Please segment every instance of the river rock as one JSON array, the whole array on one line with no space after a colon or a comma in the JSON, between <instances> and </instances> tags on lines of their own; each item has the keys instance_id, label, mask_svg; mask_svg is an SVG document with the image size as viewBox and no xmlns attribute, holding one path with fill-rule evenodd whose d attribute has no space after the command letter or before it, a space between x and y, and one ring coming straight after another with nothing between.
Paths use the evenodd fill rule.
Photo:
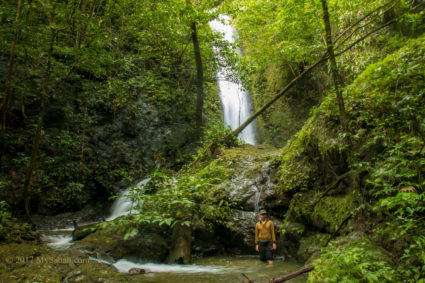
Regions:
<instances>
[{"instance_id":1,"label":"river rock","mask_svg":"<svg viewBox=\"0 0 425 283\"><path fill-rule=\"evenodd\" d=\"M31 218L32 222L36 225L38 230L46 230L63 229L68 228L70 229L74 227L74 221L76 221L78 225L89 223L98 222L103 220L104 216L107 212L106 210L92 205L87 205L79 211L73 212L66 212L55 215L33 215Z\"/></svg>"},{"instance_id":2,"label":"river rock","mask_svg":"<svg viewBox=\"0 0 425 283\"><path fill-rule=\"evenodd\" d=\"M121 226L118 228L113 226L106 228L101 228L74 244L74 247L90 251L104 253L108 253L116 259L124 258L135 259L145 261L164 262L168 255L169 249L168 245L169 231L165 228L146 224L135 226L130 222L127 222L123 224L114 224ZM129 237L125 237L126 233L133 229L137 229L137 233L133 236ZM128 217L132 216L124 216Z\"/></svg>"},{"instance_id":3,"label":"river rock","mask_svg":"<svg viewBox=\"0 0 425 283\"><path fill-rule=\"evenodd\" d=\"M142 268L138 268L134 267L132 268L127 272L131 275L143 274L146 273L146 270Z\"/></svg>"},{"instance_id":4,"label":"river rock","mask_svg":"<svg viewBox=\"0 0 425 283\"><path fill-rule=\"evenodd\" d=\"M72 235L72 240L75 241L81 240L92 233L94 233L97 229L97 228L96 224L90 224L78 226L75 222L74 232L73 230Z\"/></svg>"}]
</instances>

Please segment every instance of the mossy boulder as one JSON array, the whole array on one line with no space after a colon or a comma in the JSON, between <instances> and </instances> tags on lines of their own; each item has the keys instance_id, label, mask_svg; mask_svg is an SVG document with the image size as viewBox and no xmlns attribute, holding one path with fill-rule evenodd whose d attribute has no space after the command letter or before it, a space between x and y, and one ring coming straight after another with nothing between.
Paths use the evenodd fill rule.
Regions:
<instances>
[{"instance_id":1,"label":"mossy boulder","mask_svg":"<svg viewBox=\"0 0 425 283\"><path fill-rule=\"evenodd\" d=\"M107 283L120 282L128 282L126 276L118 272L112 267L105 264L100 263L96 262L90 262L92 263L79 265L79 266L67 274L63 282L67 283L76 282L103 282Z\"/></svg>"},{"instance_id":2,"label":"mossy boulder","mask_svg":"<svg viewBox=\"0 0 425 283\"><path fill-rule=\"evenodd\" d=\"M96 232L97 228L96 224L89 224L87 225L75 226L75 228L73 232L72 233L72 239L73 241L77 241L82 239L95 232Z\"/></svg>"},{"instance_id":3,"label":"mossy boulder","mask_svg":"<svg viewBox=\"0 0 425 283\"><path fill-rule=\"evenodd\" d=\"M61 251L53 250L45 246L26 242L19 244L14 243L0 245L0 282L98 282L126 282L125 277L113 268L107 265L92 261L86 253L75 250L69 250Z\"/></svg>"},{"instance_id":4,"label":"mossy boulder","mask_svg":"<svg viewBox=\"0 0 425 283\"><path fill-rule=\"evenodd\" d=\"M289 199L275 189L275 185L274 181L275 175L275 170L270 161L278 154L278 150L272 146L264 145L259 145L255 146L249 145L245 145L240 147L224 150L221 153L218 157L207 165L203 170L213 172L217 169L222 170L223 174L222 182L214 186L215 190L225 191L229 200L234 208L247 211L254 211L259 209L259 207L267 208L271 213L277 216L281 216L281 212L285 211L289 205Z\"/></svg>"},{"instance_id":5,"label":"mossy boulder","mask_svg":"<svg viewBox=\"0 0 425 283\"><path fill-rule=\"evenodd\" d=\"M116 259L125 258L158 262L164 262L168 256L169 248L169 232L166 228L146 224L134 225L127 221L122 223L120 221L119 217L112 224L98 227L96 232L92 233L80 241L76 242L74 247L94 252L107 253Z\"/></svg>"},{"instance_id":6,"label":"mossy boulder","mask_svg":"<svg viewBox=\"0 0 425 283\"><path fill-rule=\"evenodd\" d=\"M310 217L312 225L318 229L327 231L329 233L334 233L339 227L346 218L349 217L356 207L355 200L351 194L336 196L327 196L322 198L314 207L314 209Z\"/></svg>"},{"instance_id":7,"label":"mossy boulder","mask_svg":"<svg viewBox=\"0 0 425 283\"><path fill-rule=\"evenodd\" d=\"M309 258L315 254L321 253L320 252L321 248L325 245L330 236L331 235L327 234L318 233L305 237L304 237L300 240L300 244L297 253L297 259L303 262L306 262Z\"/></svg>"}]
</instances>

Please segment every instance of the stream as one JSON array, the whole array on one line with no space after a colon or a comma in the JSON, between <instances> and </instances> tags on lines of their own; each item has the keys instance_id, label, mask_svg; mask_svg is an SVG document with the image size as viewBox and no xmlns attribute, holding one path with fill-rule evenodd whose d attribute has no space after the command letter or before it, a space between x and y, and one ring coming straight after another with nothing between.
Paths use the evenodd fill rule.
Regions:
<instances>
[{"instance_id":1,"label":"stream","mask_svg":"<svg viewBox=\"0 0 425 283\"><path fill-rule=\"evenodd\" d=\"M146 274L133 275L128 279L133 279L138 282L154 282L158 283L179 282L189 283L210 282L221 282L225 283L234 282L246 282L247 280L243 278L241 274L245 274L256 282L268 282L268 280L296 271L303 266L290 260L286 260L282 257L277 257L273 266L269 266L259 260L257 256L216 256L201 258L193 258L193 263L189 265L169 264L163 264L148 262L139 262L126 259L120 259L114 262L104 260L90 257L90 260L114 266L116 270L124 274L128 273L131 268L140 268L145 270ZM43 235L42 240L50 247L57 250L63 250L71 248L73 243L70 229L57 229ZM288 281L289 282L306 282L307 278L307 273Z\"/></svg>"}]
</instances>

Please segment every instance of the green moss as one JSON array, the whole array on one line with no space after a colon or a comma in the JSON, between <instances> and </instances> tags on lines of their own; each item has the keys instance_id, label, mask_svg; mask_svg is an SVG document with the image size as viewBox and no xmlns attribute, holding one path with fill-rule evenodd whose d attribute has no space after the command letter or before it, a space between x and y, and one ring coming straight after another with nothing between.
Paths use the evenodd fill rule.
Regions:
<instances>
[{"instance_id":1,"label":"green moss","mask_svg":"<svg viewBox=\"0 0 425 283\"><path fill-rule=\"evenodd\" d=\"M369 205L362 209L368 217L375 218L378 210L379 223L384 218L384 224L379 228L381 239L375 234L375 239L385 244L385 248L399 255L404 267L397 270L405 280L414 282L422 278L424 262L423 256L425 227L421 216L424 209L423 200L423 182L425 153L423 149L425 133L425 44L425 36L406 42L403 48L389 55L383 60L370 66L351 84L344 88L344 100L349 119L346 131L342 130L339 124L339 113L334 92L330 93L314 111L302 130L292 137L275 161L279 174L279 187L282 191L295 194L285 220L303 223L332 233L345 218L356 208L356 193L362 193L363 198ZM380 265L384 271L388 267L377 259L376 265L370 265L375 259L374 255L360 256L362 252L369 249L368 243L347 248L349 252L336 259L344 263L344 256L355 266L356 262L365 270L365 276L375 283L379 277L384 281L391 281L375 269ZM335 176L350 171L353 175L345 180L348 184L341 183L316 205L314 199L320 196L333 182ZM315 282L326 281L328 275L330 282L346 281L353 282L363 282L359 274L345 278L339 271L337 280L328 273ZM391 244L384 240L393 234L398 239ZM409 201L404 190L410 190L415 198ZM392 217L379 215L380 210L386 210ZM336 265L342 270L346 266ZM363 228L368 226L360 223Z\"/></svg>"},{"instance_id":2,"label":"green moss","mask_svg":"<svg viewBox=\"0 0 425 283\"><path fill-rule=\"evenodd\" d=\"M291 200L289 209L286 215L285 222L293 222L310 223L310 217L313 212L314 194L308 193L296 193Z\"/></svg>"},{"instance_id":3,"label":"green moss","mask_svg":"<svg viewBox=\"0 0 425 283\"><path fill-rule=\"evenodd\" d=\"M27 243L17 244L13 243L0 245L0 282L62 282L63 278L67 278L67 282L77 282L78 278L82 282L123 282L124 276L108 266L89 260L88 255L80 251L74 250L56 251L45 246Z\"/></svg>"},{"instance_id":4,"label":"green moss","mask_svg":"<svg viewBox=\"0 0 425 283\"><path fill-rule=\"evenodd\" d=\"M307 261L312 255L317 254L319 253L321 249L326 243L330 236L329 234L323 234L320 233L305 237L300 240L300 245L297 252L297 258L302 261Z\"/></svg>"},{"instance_id":5,"label":"green moss","mask_svg":"<svg viewBox=\"0 0 425 283\"><path fill-rule=\"evenodd\" d=\"M350 193L342 197L334 197L328 196L323 198L315 205L314 210L311 215L311 219L315 226L326 228L332 232L336 231L344 219L356 208L356 204L354 199Z\"/></svg>"},{"instance_id":6,"label":"green moss","mask_svg":"<svg viewBox=\"0 0 425 283\"><path fill-rule=\"evenodd\" d=\"M94 233L89 235L80 241L78 242L78 246L81 246L91 251L95 251L93 250L99 251L108 252L118 245L118 239L114 238L113 237L113 233L111 232L105 232L101 230L98 230L98 231Z\"/></svg>"},{"instance_id":7,"label":"green moss","mask_svg":"<svg viewBox=\"0 0 425 283\"><path fill-rule=\"evenodd\" d=\"M103 282L107 283L120 282L128 282L126 276L117 272L113 268L100 263L95 262L91 262L86 264L83 264L79 266L71 272L67 274L67 278L69 278L69 282Z\"/></svg>"}]
</instances>

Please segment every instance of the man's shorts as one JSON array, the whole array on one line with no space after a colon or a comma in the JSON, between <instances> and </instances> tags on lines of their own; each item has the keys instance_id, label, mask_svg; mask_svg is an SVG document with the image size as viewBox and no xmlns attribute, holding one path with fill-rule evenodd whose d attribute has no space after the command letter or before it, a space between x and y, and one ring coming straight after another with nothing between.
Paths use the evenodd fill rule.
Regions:
<instances>
[{"instance_id":1,"label":"man's shorts","mask_svg":"<svg viewBox=\"0 0 425 283\"><path fill-rule=\"evenodd\" d=\"M266 261L273 260L273 241L259 240L259 250L260 260L265 262Z\"/></svg>"}]
</instances>

